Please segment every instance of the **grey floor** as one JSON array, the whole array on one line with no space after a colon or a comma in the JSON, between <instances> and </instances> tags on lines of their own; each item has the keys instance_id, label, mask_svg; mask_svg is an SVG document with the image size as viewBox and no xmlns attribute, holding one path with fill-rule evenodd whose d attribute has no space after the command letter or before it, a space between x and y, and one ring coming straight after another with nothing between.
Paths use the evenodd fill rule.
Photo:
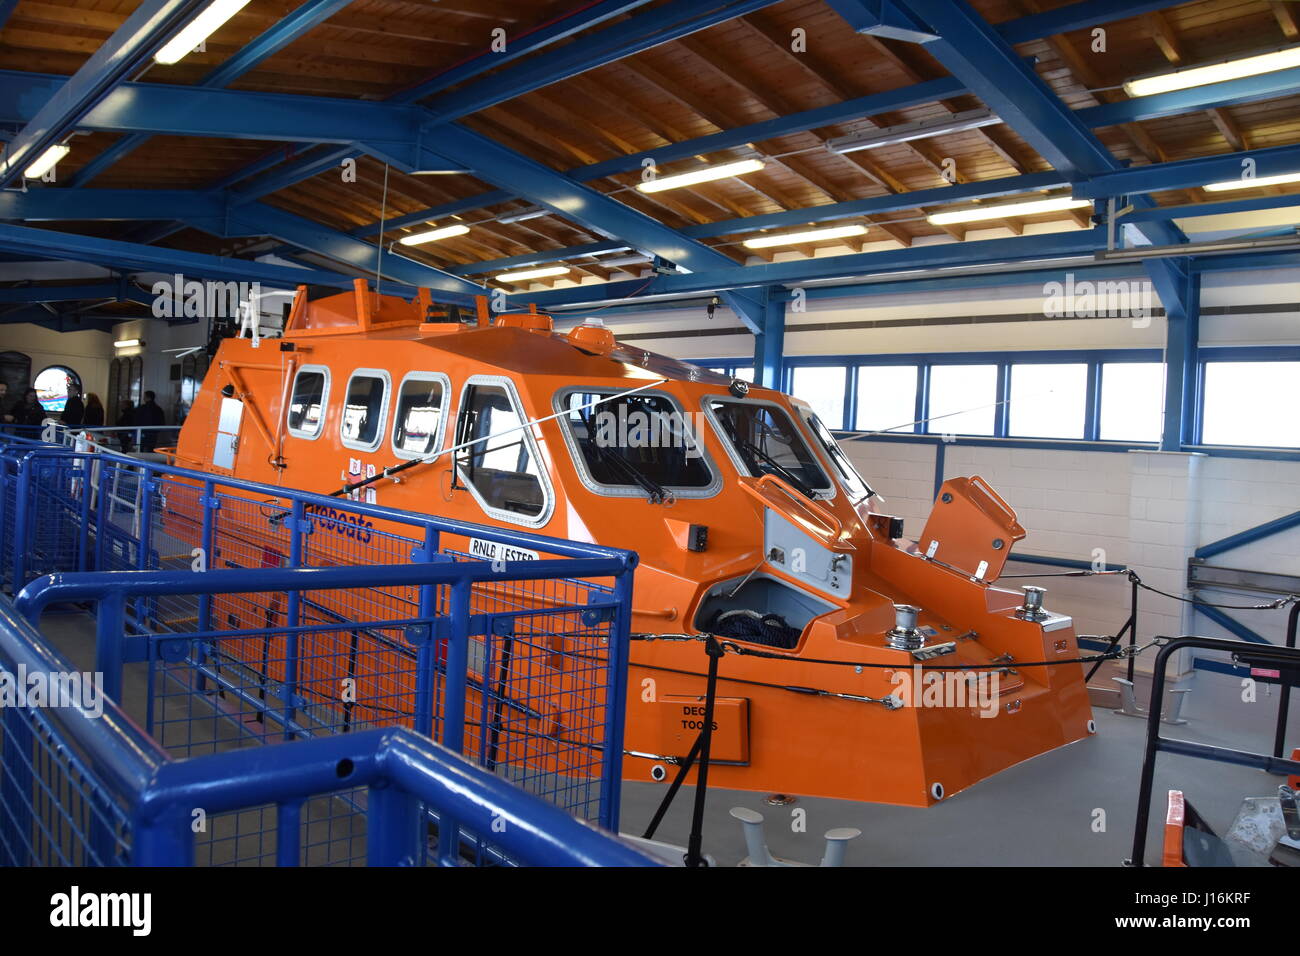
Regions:
<instances>
[{"instance_id":1,"label":"grey floor","mask_svg":"<svg viewBox=\"0 0 1300 956\"><path fill-rule=\"evenodd\" d=\"M1117 866L1130 854L1145 722L1097 707L1097 735L1011 768L929 809L908 808L804 797L787 806L767 806L763 794L711 790L706 805L704 849L720 865L734 865L747 855L740 825L729 815L730 808L744 806L763 813L768 845L774 855L814 865L822 856L825 830L853 826L863 833L848 845L845 865L927 866ZM1256 703L1242 702L1240 679L1199 671L1184 709L1187 726L1165 729L1165 735L1263 752L1271 748L1279 691L1262 687ZM1244 797L1274 795L1281 778L1236 766L1164 754L1158 758L1148 860L1157 860L1165 791L1181 788L1199 812L1221 835L1228 829ZM90 667L93 660L93 626L89 618L77 613L51 613L42 620L42 631L79 667ZM621 828L627 833L642 834L666 789L666 784L624 782ZM685 845L695 792L688 786L681 791L655 836L658 840ZM129 673L124 684L129 713L135 709L131 702L143 698L143 684ZM1300 740L1300 706L1293 706L1288 741ZM794 810L803 810L804 832L793 832Z\"/></svg>"}]
</instances>

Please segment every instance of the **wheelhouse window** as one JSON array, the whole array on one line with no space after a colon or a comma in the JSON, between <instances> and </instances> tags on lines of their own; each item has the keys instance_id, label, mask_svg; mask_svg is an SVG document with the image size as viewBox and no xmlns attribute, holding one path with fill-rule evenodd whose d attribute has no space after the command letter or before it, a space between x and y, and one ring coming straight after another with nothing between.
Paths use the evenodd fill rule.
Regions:
<instances>
[{"instance_id":1,"label":"wheelhouse window","mask_svg":"<svg viewBox=\"0 0 1300 956\"><path fill-rule=\"evenodd\" d=\"M456 445L472 444L457 453L457 472L459 479L475 493L486 510L533 519L540 518L546 509L546 494L529 430L511 395L504 386L479 382L467 386L458 424Z\"/></svg>"},{"instance_id":2,"label":"wheelhouse window","mask_svg":"<svg viewBox=\"0 0 1300 956\"><path fill-rule=\"evenodd\" d=\"M353 374L349 382L341 423L341 435L344 446L363 450L373 450L379 445L386 405L388 382L386 373L362 370Z\"/></svg>"},{"instance_id":3,"label":"wheelhouse window","mask_svg":"<svg viewBox=\"0 0 1300 956\"><path fill-rule=\"evenodd\" d=\"M412 373L400 385L394 421L392 440L394 449L399 456L410 458L426 456L434 451L440 434L446 398L446 379L429 374Z\"/></svg>"},{"instance_id":4,"label":"wheelhouse window","mask_svg":"<svg viewBox=\"0 0 1300 956\"><path fill-rule=\"evenodd\" d=\"M830 461L851 502L856 503L874 494L847 456L830 431L816 413L808 412L805 416L807 424Z\"/></svg>"},{"instance_id":5,"label":"wheelhouse window","mask_svg":"<svg viewBox=\"0 0 1300 956\"><path fill-rule=\"evenodd\" d=\"M288 410L287 426L290 434L300 438L314 439L320 436L323 427L328 379L328 370L316 368L303 368L296 374Z\"/></svg>"},{"instance_id":6,"label":"wheelhouse window","mask_svg":"<svg viewBox=\"0 0 1300 956\"><path fill-rule=\"evenodd\" d=\"M743 470L755 477L771 474L781 478L807 497L814 498L832 492L831 481L817 462L816 457L787 413L778 406L765 403L712 399L709 407L724 439Z\"/></svg>"},{"instance_id":7,"label":"wheelhouse window","mask_svg":"<svg viewBox=\"0 0 1300 956\"><path fill-rule=\"evenodd\" d=\"M616 392L575 390L562 393L556 406L567 413L560 416L583 477L605 494L646 494L653 500L663 500L668 489L698 492L713 487L714 477L690 422L667 395L641 393L609 399Z\"/></svg>"}]
</instances>

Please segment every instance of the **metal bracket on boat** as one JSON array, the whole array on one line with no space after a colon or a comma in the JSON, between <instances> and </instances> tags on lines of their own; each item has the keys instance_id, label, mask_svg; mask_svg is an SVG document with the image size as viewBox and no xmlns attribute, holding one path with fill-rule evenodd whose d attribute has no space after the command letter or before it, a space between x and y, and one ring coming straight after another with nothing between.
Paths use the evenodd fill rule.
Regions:
<instances>
[{"instance_id":1,"label":"metal bracket on boat","mask_svg":"<svg viewBox=\"0 0 1300 956\"><path fill-rule=\"evenodd\" d=\"M949 654L954 653L956 649L956 641L951 641L946 643L933 645L913 650L911 652L914 660L919 661L926 661Z\"/></svg>"},{"instance_id":2,"label":"metal bracket on boat","mask_svg":"<svg viewBox=\"0 0 1300 956\"><path fill-rule=\"evenodd\" d=\"M1135 683L1125 678L1113 677L1113 681L1120 685L1121 697L1121 707L1112 711L1116 714L1148 720L1150 714L1137 703ZM1191 692L1191 688L1174 688L1166 692L1172 695L1168 709L1161 717L1161 722L1170 725L1184 725L1189 722L1180 716L1186 696Z\"/></svg>"},{"instance_id":3,"label":"metal bracket on boat","mask_svg":"<svg viewBox=\"0 0 1300 956\"><path fill-rule=\"evenodd\" d=\"M737 865L744 867L808 867L810 864L773 856L768 849L764 836L763 825L764 818L761 813L744 807L733 807L729 814L741 822L749 855ZM823 867L842 867L847 843L861 835L861 830L854 828L834 828L824 833L825 843L824 854L818 866Z\"/></svg>"}]
</instances>

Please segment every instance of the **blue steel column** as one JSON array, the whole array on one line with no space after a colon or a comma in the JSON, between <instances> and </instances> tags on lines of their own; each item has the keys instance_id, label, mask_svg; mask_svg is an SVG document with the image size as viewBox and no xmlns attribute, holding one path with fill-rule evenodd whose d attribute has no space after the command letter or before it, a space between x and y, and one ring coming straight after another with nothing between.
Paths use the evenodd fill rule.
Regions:
<instances>
[{"instance_id":1,"label":"blue steel column","mask_svg":"<svg viewBox=\"0 0 1300 956\"><path fill-rule=\"evenodd\" d=\"M770 290L764 300L762 315L763 332L755 336L754 367L755 371L755 384L768 388L779 389L783 386L782 375L784 356L785 302L772 295Z\"/></svg>"},{"instance_id":2,"label":"blue steel column","mask_svg":"<svg viewBox=\"0 0 1300 956\"><path fill-rule=\"evenodd\" d=\"M1160 447L1161 451L1176 451L1194 441L1198 356L1200 293L1200 276L1184 268L1177 270L1172 283L1177 289L1166 289L1157 283L1166 312L1166 351L1164 415Z\"/></svg>"}]
</instances>

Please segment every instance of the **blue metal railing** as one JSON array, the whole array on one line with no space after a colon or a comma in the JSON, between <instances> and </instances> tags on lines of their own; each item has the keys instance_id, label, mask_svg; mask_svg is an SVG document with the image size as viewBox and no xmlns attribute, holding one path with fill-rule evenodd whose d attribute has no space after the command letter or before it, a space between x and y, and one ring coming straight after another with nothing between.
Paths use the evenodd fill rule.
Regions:
<instances>
[{"instance_id":1,"label":"blue metal railing","mask_svg":"<svg viewBox=\"0 0 1300 956\"><path fill-rule=\"evenodd\" d=\"M36 582L19 599L33 621L50 601L94 603L97 621L96 664L112 697L120 701L126 666L147 669L144 726L172 756L310 738L388 727L412 727L571 812L617 829L633 553L178 469L112 454L92 454L0 436L0 575L18 591L37 574L71 568ZM537 551L539 561L488 562L469 557L471 538ZM452 860L463 843L462 820L440 820L440 861ZM497 858L509 858L500 840L470 830L470 839ZM345 674L357 685L356 698L342 705L332 684ZM201 723L219 720L238 732L195 731ZM352 787L349 816L365 810ZM259 842L274 828L259 824L250 830ZM250 829L236 824L235 842ZM304 809L282 807L291 818Z\"/></svg>"},{"instance_id":2,"label":"blue metal railing","mask_svg":"<svg viewBox=\"0 0 1300 956\"><path fill-rule=\"evenodd\" d=\"M375 730L303 741L288 747L246 749L175 761L110 700L97 718L73 706L7 707L0 711L0 752L4 757L0 788L0 865L191 865L194 861L196 808L209 815L268 805L287 809L342 788L365 788L366 861L371 865L413 865L421 862L426 842L425 813L429 809L479 832L492 832L494 842L513 859L531 866L639 866L655 864L636 849L474 765L420 735L404 729ZM11 674L61 674L71 668L5 600L0 598L0 668ZM276 854L281 865L299 862L292 833L284 826ZM442 857L442 865L455 865L455 859Z\"/></svg>"}]
</instances>

